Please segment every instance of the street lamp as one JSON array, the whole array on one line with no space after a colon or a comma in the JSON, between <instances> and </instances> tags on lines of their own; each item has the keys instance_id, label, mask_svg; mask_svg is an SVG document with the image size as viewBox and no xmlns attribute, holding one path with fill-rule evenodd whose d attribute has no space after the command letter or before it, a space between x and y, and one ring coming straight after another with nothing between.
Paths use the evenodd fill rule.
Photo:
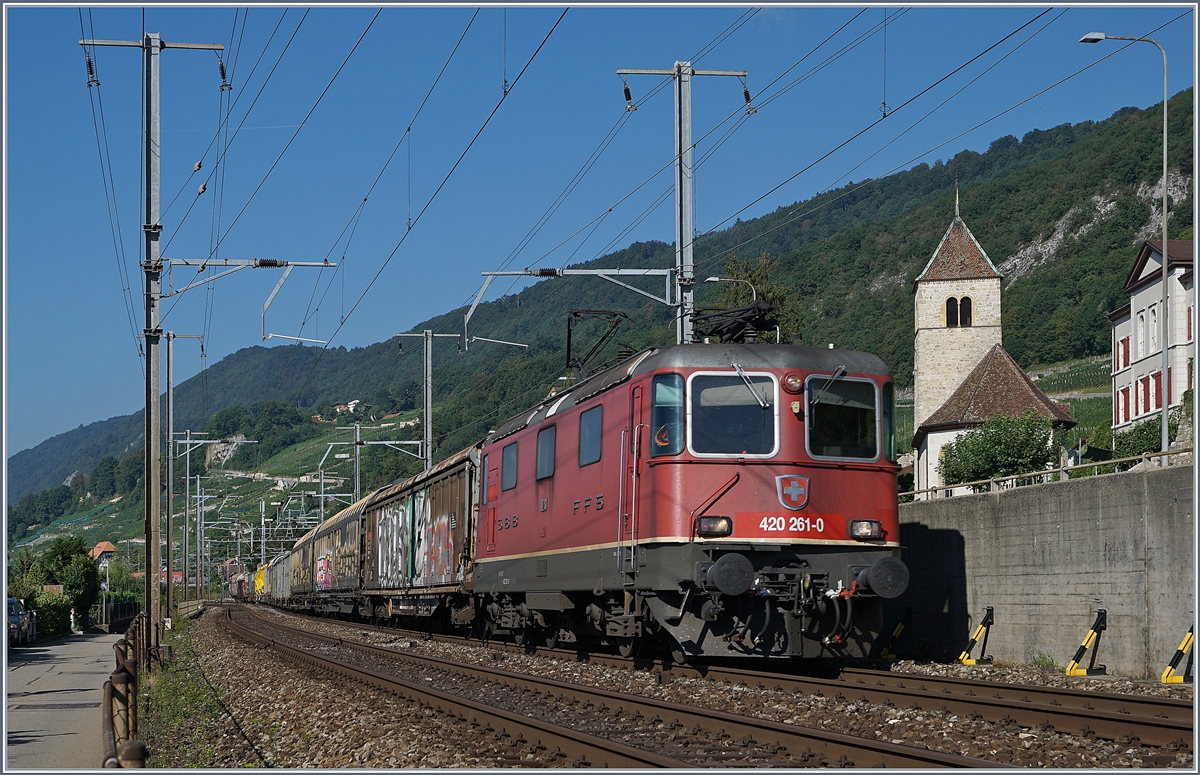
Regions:
<instances>
[{"instance_id":1,"label":"street lamp","mask_svg":"<svg viewBox=\"0 0 1200 775\"><path fill-rule=\"evenodd\" d=\"M742 279L712 276L707 278L704 282L738 282L747 284L751 288L753 301L757 301L757 296L756 291L753 285L750 281Z\"/></svg>"},{"instance_id":2,"label":"street lamp","mask_svg":"<svg viewBox=\"0 0 1200 775\"><path fill-rule=\"evenodd\" d=\"M1096 43L1106 40L1120 40L1152 43L1160 50L1163 60L1163 129L1162 152L1163 166L1162 177L1162 298L1160 315L1162 356L1161 379L1162 388L1161 447L1163 453L1167 452L1169 442L1168 415L1170 388L1168 381L1169 369L1168 310L1167 306L1169 253L1167 230L1168 178L1168 138L1167 129L1168 73L1166 52L1160 44L1150 38L1107 35L1100 32L1090 32L1080 39L1080 43ZM1168 463L1168 459L1164 454L1163 461L1164 466Z\"/></svg>"}]
</instances>

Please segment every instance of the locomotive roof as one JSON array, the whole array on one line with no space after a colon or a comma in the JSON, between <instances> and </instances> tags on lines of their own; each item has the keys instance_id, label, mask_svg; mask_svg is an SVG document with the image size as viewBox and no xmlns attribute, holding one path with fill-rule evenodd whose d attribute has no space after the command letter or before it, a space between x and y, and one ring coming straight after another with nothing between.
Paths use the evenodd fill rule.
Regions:
<instances>
[{"instance_id":1,"label":"locomotive roof","mask_svg":"<svg viewBox=\"0 0 1200 775\"><path fill-rule=\"evenodd\" d=\"M890 375L887 365L875 355L861 351L822 348L796 345L720 343L679 345L645 350L604 371L600 372L565 390L548 397L540 403L505 422L487 439L490 443L510 435L567 406L575 405L633 377L653 370L677 368L700 369L730 369L735 361L745 369L797 369L809 371L833 371L840 367L853 374Z\"/></svg>"}]
</instances>

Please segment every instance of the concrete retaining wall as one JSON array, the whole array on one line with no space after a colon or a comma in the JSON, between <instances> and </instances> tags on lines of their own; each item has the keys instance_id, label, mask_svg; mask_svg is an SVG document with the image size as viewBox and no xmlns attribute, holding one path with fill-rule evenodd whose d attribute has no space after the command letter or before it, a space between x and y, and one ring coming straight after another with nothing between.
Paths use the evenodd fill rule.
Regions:
<instances>
[{"instance_id":1,"label":"concrete retaining wall","mask_svg":"<svg viewBox=\"0 0 1200 775\"><path fill-rule=\"evenodd\" d=\"M1097 663L1106 665L1110 674L1146 679L1159 677L1194 618L1194 574L1191 465L1034 485L1005 491L900 505L902 556L912 573L910 589L892 604L884 626L889 630L907 605L913 608L913 621L893 648L901 657L946 660L957 658L988 605L995 607L995 621L986 650L1000 662L1029 663L1045 655L1063 667L1074 655L1101 607L1107 610L1108 629L1100 638Z\"/></svg>"}]
</instances>

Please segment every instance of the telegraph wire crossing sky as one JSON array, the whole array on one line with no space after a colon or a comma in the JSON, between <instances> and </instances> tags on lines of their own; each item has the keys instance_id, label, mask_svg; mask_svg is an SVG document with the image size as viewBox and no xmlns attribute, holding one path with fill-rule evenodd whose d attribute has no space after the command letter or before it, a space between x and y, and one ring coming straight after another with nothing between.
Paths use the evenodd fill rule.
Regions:
<instances>
[{"instance_id":1,"label":"telegraph wire crossing sky","mask_svg":"<svg viewBox=\"0 0 1200 775\"><path fill-rule=\"evenodd\" d=\"M1171 94L1194 84L1196 19L1189 5L1113 7L416 8L146 7L145 29L169 41L221 43L223 53L166 49L161 58L163 254L173 258L265 258L338 264L338 270L297 268L261 314L281 272L249 269L163 300L164 329L203 335L208 365L248 345L294 346L264 333L332 340L330 347L364 347L472 300L485 271L578 263L641 240L675 240L671 202L673 102L668 79L616 75L617 68L669 68L680 59L708 69L747 70L748 78L697 78L693 85L697 232L702 234L774 211L827 189L986 148L997 137L1107 117L1126 105L1144 108L1162 101L1161 57L1151 45L1079 45L1085 32L1152 36L1169 52ZM141 330L141 56L137 48L80 48L80 38L139 40L142 8L5 7L5 199L7 455L82 424L136 411L143 406L143 375L135 333ZM175 342L175 384L200 372L196 339ZM198 278L177 270L170 282L178 290ZM472 319L472 334L488 336L486 314ZM495 282L486 300L523 286ZM757 112L746 115L743 88ZM626 111L625 86L638 110Z\"/></svg>"}]
</instances>

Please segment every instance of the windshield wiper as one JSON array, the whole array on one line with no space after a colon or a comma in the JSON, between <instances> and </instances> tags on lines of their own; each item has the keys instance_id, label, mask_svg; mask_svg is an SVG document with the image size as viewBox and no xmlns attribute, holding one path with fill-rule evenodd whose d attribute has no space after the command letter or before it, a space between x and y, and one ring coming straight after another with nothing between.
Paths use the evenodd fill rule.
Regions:
<instances>
[{"instance_id":1,"label":"windshield wiper","mask_svg":"<svg viewBox=\"0 0 1200 775\"><path fill-rule=\"evenodd\" d=\"M842 377L846 372L845 366L843 365L838 367L830 378L812 400L811 404L818 404L825 393L832 385L836 381Z\"/></svg>"},{"instance_id":2,"label":"windshield wiper","mask_svg":"<svg viewBox=\"0 0 1200 775\"><path fill-rule=\"evenodd\" d=\"M752 383L738 363L734 362L732 365L745 384L757 401L762 409L766 409L770 406L755 389Z\"/></svg>"}]
</instances>

